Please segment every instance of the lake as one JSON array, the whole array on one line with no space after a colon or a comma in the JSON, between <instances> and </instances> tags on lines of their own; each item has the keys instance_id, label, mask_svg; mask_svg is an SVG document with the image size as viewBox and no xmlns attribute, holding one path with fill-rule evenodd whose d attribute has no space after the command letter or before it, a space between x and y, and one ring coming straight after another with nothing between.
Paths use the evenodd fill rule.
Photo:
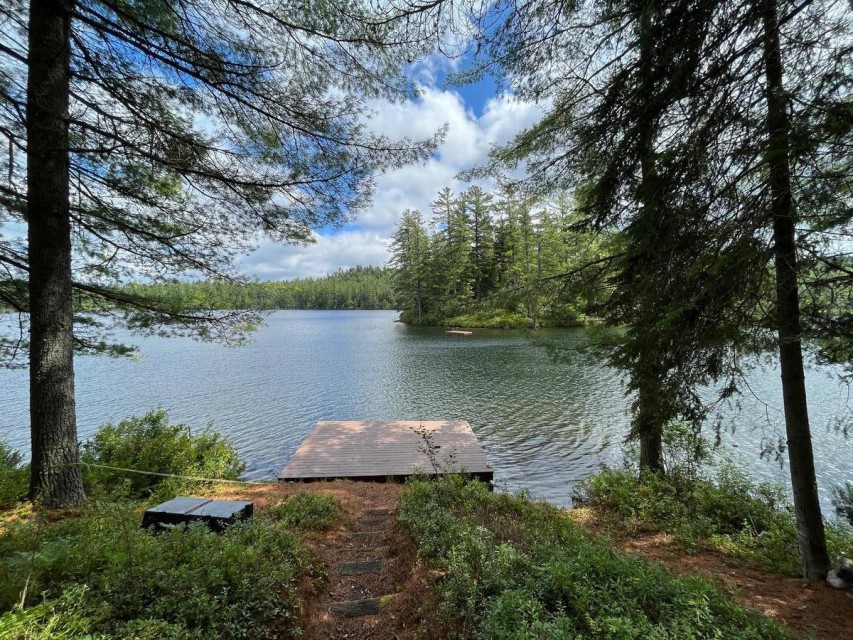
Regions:
<instances>
[{"instance_id":1,"label":"lake","mask_svg":"<svg viewBox=\"0 0 853 640\"><path fill-rule=\"evenodd\" d=\"M395 322L394 311L279 311L271 314L250 345L232 348L180 338L140 338L118 335L140 346L138 359L77 358L76 369L79 432L82 440L91 435L99 425L160 406L168 410L171 420L201 428L210 422L231 439L247 462L249 479L275 478L317 420L414 419L465 419L471 424L493 465L496 483L511 490L528 489L534 497L569 505L572 486L604 464L619 464L621 443L628 427L628 405L620 375L576 349L589 340L585 330L541 331L538 335L565 348L558 363L523 332L478 330L470 337L448 336L442 329L409 327ZM724 449L757 478L784 481L786 472L777 461L759 458L762 441L776 442L784 430L778 374L773 365L750 374L748 393L740 399L740 407L723 409ZM806 374L821 495L827 517L831 485L853 479L851 441L835 428L836 419L849 420L851 413L847 387L839 382L835 368L812 366ZM29 451L27 371L2 369L0 380L0 438L19 450Z\"/></svg>"}]
</instances>

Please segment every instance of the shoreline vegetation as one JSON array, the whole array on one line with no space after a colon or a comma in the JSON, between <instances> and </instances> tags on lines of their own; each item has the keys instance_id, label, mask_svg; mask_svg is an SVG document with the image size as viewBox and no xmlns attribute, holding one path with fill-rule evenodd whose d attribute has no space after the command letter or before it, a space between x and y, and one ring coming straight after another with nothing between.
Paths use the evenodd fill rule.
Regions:
<instances>
[{"instance_id":1,"label":"shoreline vegetation","mask_svg":"<svg viewBox=\"0 0 853 640\"><path fill-rule=\"evenodd\" d=\"M0 638L36 637L53 640L76 638L330 637L323 596L330 588L332 562L361 512L353 501L391 502L395 517L382 535L394 551L382 583L396 590L390 605L371 621L371 637L433 638L747 638L844 637L846 594L819 583L803 590L796 558L796 533L792 511L779 488L754 484L736 469L705 467L701 460L677 456L665 478L625 469L606 469L588 479L575 493L581 508L566 510L533 500L529 495L490 492L485 484L448 475L436 481L416 478L404 486L343 482L297 485L240 486L125 474L99 468L97 464L189 476L236 479L244 467L228 440L212 431L171 424L160 410L102 427L83 447L84 479L91 500L82 507L57 511L22 502L28 470L17 454L3 447L0 457L0 566L7 577L0 588ZM192 493L256 500L256 517L218 536L197 525L154 534L138 527L143 509L159 501ZM827 526L832 553L853 552L853 529L841 522ZM364 620L335 621L335 633L364 631ZM667 542L649 546L649 535L663 534ZM749 570L752 582L739 580Z\"/></svg>"},{"instance_id":2,"label":"shoreline vegetation","mask_svg":"<svg viewBox=\"0 0 853 640\"><path fill-rule=\"evenodd\" d=\"M590 324L603 296L600 280L606 271L616 236L607 232L596 233L575 228L580 218L574 200L562 193L545 203L533 203L505 188L495 197L475 185L456 195L447 187L439 191L432 203L431 217L416 210L405 210L392 240L390 265L395 269L393 282L396 306L402 310L401 321L412 325L500 328L576 327Z\"/></svg>"},{"instance_id":3,"label":"shoreline vegetation","mask_svg":"<svg viewBox=\"0 0 853 640\"><path fill-rule=\"evenodd\" d=\"M573 308L557 313L545 299L545 293L536 293L541 299L535 320L516 296L513 301L503 298L479 302L459 300L445 310L449 315L435 313L421 317L420 322L395 290L400 274L395 268L354 266L322 277L275 281L220 281L204 280L155 283L129 283L120 287L120 292L137 298L150 300L176 311L225 310L265 311L284 310L401 310L399 321L407 324L421 326L500 329L575 328L596 324L596 320ZM80 311L87 311L88 298L78 295L74 306ZM0 312L12 311L0 303Z\"/></svg>"},{"instance_id":4,"label":"shoreline vegetation","mask_svg":"<svg viewBox=\"0 0 853 640\"><path fill-rule=\"evenodd\" d=\"M392 273L388 268L355 266L347 269L342 269L322 277L275 281L210 281L174 282L153 284L133 283L124 286L127 293L165 302L174 308L182 310L204 309L227 310L362 310L393 310Z\"/></svg>"}]
</instances>

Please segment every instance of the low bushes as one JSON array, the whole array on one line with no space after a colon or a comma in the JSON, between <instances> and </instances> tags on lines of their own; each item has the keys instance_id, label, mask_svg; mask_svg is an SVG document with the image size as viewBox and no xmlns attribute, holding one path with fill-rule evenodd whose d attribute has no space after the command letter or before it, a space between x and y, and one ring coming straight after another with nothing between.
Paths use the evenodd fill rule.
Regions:
<instances>
[{"instance_id":1,"label":"low bushes","mask_svg":"<svg viewBox=\"0 0 853 640\"><path fill-rule=\"evenodd\" d=\"M286 498L281 503L271 506L268 511L269 517L287 526L302 530L309 530L324 531L330 529L340 521L339 504L333 494L300 492Z\"/></svg>"},{"instance_id":2,"label":"low bushes","mask_svg":"<svg viewBox=\"0 0 853 640\"><path fill-rule=\"evenodd\" d=\"M613 550L605 543L591 539L561 510L522 497L488 492L486 485L450 477L435 482L417 481L408 486L399 506L399 519L416 544L421 559L446 573L437 586L441 600L436 613L426 617L431 628L424 630L433 637L514 638L791 638L790 634L780 625L735 605L729 598L700 578L679 579L670 575L663 567Z\"/></svg>"},{"instance_id":3,"label":"low bushes","mask_svg":"<svg viewBox=\"0 0 853 640\"><path fill-rule=\"evenodd\" d=\"M577 499L620 528L631 530L665 531L689 550L701 544L709 544L760 564L768 570L799 576L798 543L793 511L780 487L753 482L742 472L729 465L722 465L713 477L700 477L677 466L664 476L650 473L638 473L632 469L606 469L586 480L579 489ZM828 524L826 530L831 557L853 552L853 530L839 522Z\"/></svg>"},{"instance_id":4,"label":"low bushes","mask_svg":"<svg viewBox=\"0 0 853 640\"><path fill-rule=\"evenodd\" d=\"M0 515L0 640L37 637L44 640L88 637L104 639L280 638L298 635L303 602L296 583L320 575L300 546L299 534L334 526L340 506L331 494L297 494L248 521L232 526L218 536L201 524L172 527L159 533L139 529L143 510L150 500L171 498L177 493L192 493L199 484L179 479L125 473L88 465L102 465L181 475L234 479L245 467L228 441L209 431L193 434L186 425L170 425L164 412L158 411L103 427L83 448L84 478L91 501L81 508L56 513L25 509ZM20 457L4 448L0 449L0 490L15 500L26 488L26 469L20 465Z\"/></svg>"},{"instance_id":5,"label":"low bushes","mask_svg":"<svg viewBox=\"0 0 853 640\"><path fill-rule=\"evenodd\" d=\"M208 428L194 434L188 425L169 423L166 411L154 410L141 417L132 417L119 422L102 426L92 439L82 445L82 458L86 490L95 495L110 495L124 482L131 498L146 498L156 491L160 496L193 491L200 483L181 479L122 472L98 467L97 465L185 476L232 480L238 478L246 467L228 440Z\"/></svg>"},{"instance_id":6,"label":"low bushes","mask_svg":"<svg viewBox=\"0 0 853 640\"><path fill-rule=\"evenodd\" d=\"M141 509L128 502L88 506L80 514L50 525L38 520L7 522L0 538L0 569L4 576L0 593L0 638L40 637L53 639L91 636L103 638L271 638L294 635L301 602L295 581L313 571L295 535L285 524L263 516L230 527L218 536L202 525L180 526L159 534L139 529Z\"/></svg>"},{"instance_id":7,"label":"low bushes","mask_svg":"<svg viewBox=\"0 0 853 640\"><path fill-rule=\"evenodd\" d=\"M441 321L440 325L451 327L455 326L469 328L501 328L526 329L531 327L532 323L531 319L526 314L514 313L496 309L455 316Z\"/></svg>"},{"instance_id":8,"label":"low bushes","mask_svg":"<svg viewBox=\"0 0 853 640\"><path fill-rule=\"evenodd\" d=\"M853 527L853 483L849 482L843 484L833 488L833 497L832 502L837 514L848 522Z\"/></svg>"},{"instance_id":9,"label":"low bushes","mask_svg":"<svg viewBox=\"0 0 853 640\"><path fill-rule=\"evenodd\" d=\"M0 508L6 507L23 498L27 492L29 476L29 465L22 464L22 457L20 453L14 451L0 441Z\"/></svg>"}]
</instances>

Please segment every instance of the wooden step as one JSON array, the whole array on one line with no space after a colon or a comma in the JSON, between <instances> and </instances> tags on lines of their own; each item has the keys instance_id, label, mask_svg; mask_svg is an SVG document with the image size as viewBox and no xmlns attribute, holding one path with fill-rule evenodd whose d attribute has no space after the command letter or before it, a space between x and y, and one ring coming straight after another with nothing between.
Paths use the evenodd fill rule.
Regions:
<instances>
[{"instance_id":1,"label":"wooden step","mask_svg":"<svg viewBox=\"0 0 853 640\"><path fill-rule=\"evenodd\" d=\"M392 509L388 508L375 508L371 509L367 509L363 511L363 515L368 517L381 516L387 516L393 513Z\"/></svg>"},{"instance_id":2,"label":"wooden step","mask_svg":"<svg viewBox=\"0 0 853 640\"><path fill-rule=\"evenodd\" d=\"M386 605L397 594L389 594L382 597L332 603L329 608L332 614L339 618L352 618L378 614L382 607Z\"/></svg>"},{"instance_id":3,"label":"wooden step","mask_svg":"<svg viewBox=\"0 0 853 640\"><path fill-rule=\"evenodd\" d=\"M377 573L381 571L383 562L380 558L372 560L360 562L348 562L342 563L337 566L338 573L341 575L358 575L370 573Z\"/></svg>"}]
</instances>

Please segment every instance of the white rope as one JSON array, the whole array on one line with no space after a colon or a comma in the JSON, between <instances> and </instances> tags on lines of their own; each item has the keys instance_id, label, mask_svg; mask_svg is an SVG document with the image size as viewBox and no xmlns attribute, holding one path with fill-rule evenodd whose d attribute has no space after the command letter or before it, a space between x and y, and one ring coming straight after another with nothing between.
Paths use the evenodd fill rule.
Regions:
<instances>
[{"instance_id":1,"label":"white rope","mask_svg":"<svg viewBox=\"0 0 853 640\"><path fill-rule=\"evenodd\" d=\"M216 483L226 483L246 485L277 485L277 482L265 481L250 481L188 476L166 473L146 471L85 462L73 463L89 467L105 469L116 471L161 477L182 479L192 481Z\"/></svg>"}]
</instances>

